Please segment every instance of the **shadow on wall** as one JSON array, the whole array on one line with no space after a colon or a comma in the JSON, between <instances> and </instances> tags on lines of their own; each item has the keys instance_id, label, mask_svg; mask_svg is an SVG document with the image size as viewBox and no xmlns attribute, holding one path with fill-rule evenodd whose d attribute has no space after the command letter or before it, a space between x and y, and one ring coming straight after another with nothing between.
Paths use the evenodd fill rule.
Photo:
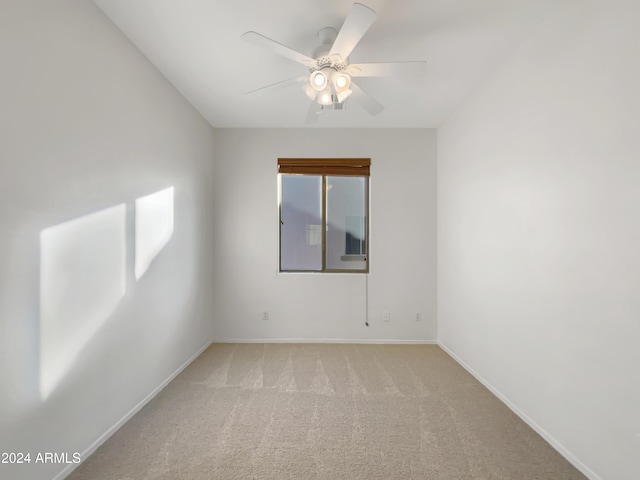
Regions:
<instances>
[{"instance_id":1,"label":"shadow on wall","mask_svg":"<svg viewBox=\"0 0 640 480\"><path fill-rule=\"evenodd\" d=\"M40 267L40 364L39 389L41 401L46 400L69 370L80 351L112 315L124 297L126 290L127 265L126 252L126 207L124 203L43 230L40 235L41 262ZM156 193L137 199L135 203L135 278L139 280L173 235L174 215L174 186Z\"/></svg>"}]
</instances>

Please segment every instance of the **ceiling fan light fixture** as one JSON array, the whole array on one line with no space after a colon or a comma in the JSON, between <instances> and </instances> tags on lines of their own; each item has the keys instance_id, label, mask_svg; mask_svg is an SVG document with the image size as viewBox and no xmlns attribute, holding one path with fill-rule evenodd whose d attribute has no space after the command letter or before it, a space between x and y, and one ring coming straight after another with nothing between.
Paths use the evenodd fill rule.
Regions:
<instances>
[{"instance_id":1,"label":"ceiling fan light fixture","mask_svg":"<svg viewBox=\"0 0 640 480\"><path fill-rule=\"evenodd\" d=\"M352 90L351 90L347 88L347 89L337 93L336 96L338 102L340 103L345 102L343 101L352 94Z\"/></svg>"},{"instance_id":2,"label":"ceiling fan light fixture","mask_svg":"<svg viewBox=\"0 0 640 480\"><path fill-rule=\"evenodd\" d=\"M310 84L306 84L303 86L303 90L308 97L311 101L315 100L318 93Z\"/></svg>"},{"instance_id":3,"label":"ceiling fan light fixture","mask_svg":"<svg viewBox=\"0 0 640 480\"><path fill-rule=\"evenodd\" d=\"M317 91L321 91L325 89L327 85L328 81L326 74L322 71L318 70L311 73L310 78L310 84L313 89Z\"/></svg>"},{"instance_id":4,"label":"ceiling fan light fixture","mask_svg":"<svg viewBox=\"0 0 640 480\"><path fill-rule=\"evenodd\" d=\"M349 88L351 83L351 79L349 75L345 73L339 72L335 72L332 76L332 83L336 92L339 93L350 89Z\"/></svg>"},{"instance_id":5,"label":"ceiling fan light fixture","mask_svg":"<svg viewBox=\"0 0 640 480\"><path fill-rule=\"evenodd\" d=\"M327 88L321 92L318 96L318 103L321 105L328 106L333 104L333 102L332 93L330 88Z\"/></svg>"}]
</instances>

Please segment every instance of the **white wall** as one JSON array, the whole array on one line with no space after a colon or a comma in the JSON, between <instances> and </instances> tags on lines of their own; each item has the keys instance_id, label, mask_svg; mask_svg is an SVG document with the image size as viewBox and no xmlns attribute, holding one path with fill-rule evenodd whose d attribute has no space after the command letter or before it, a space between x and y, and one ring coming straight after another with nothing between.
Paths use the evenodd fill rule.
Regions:
<instances>
[{"instance_id":1,"label":"white wall","mask_svg":"<svg viewBox=\"0 0 640 480\"><path fill-rule=\"evenodd\" d=\"M627 480L640 478L640 134L640 8L637 1L583 0L564 2L506 62L446 122L438 133L438 325L440 341L592 478Z\"/></svg>"},{"instance_id":2,"label":"white wall","mask_svg":"<svg viewBox=\"0 0 640 480\"><path fill-rule=\"evenodd\" d=\"M209 298L211 289L210 196L214 136L213 130L92 3L82 0L3 0L0 4L0 57L3 61L0 88L0 452L32 452L31 465L0 465L0 478L49 480L66 466L34 464L36 452L82 452L205 345L212 335ZM122 238L126 253L126 292L116 309L80 347L68 371L63 372L50 393L43 398L39 388L40 326L40 233L45 229L123 203L126 208L126 237ZM135 199L171 186L175 187L175 214L172 237L139 281L133 276L133 207ZM77 270L67 295L76 295L79 304L92 305ZM86 285L93 279L88 271Z\"/></svg>"},{"instance_id":3,"label":"white wall","mask_svg":"<svg viewBox=\"0 0 640 480\"><path fill-rule=\"evenodd\" d=\"M216 308L215 337L219 339L394 340L436 340L435 230L436 196L436 135L434 130L294 129L216 129L216 158L214 215L216 219L215 244L217 275L214 295ZM365 326L366 297L365 276L361 274L278 274L278 232L277 161L278 157L346 157L371 158L370 214L369 328ZM383 323L381 313L391 311L391 322ZM271 312L268 322L261 319L263 310ZM422 322L415 322L415 313L422 312Z\"/></svg>"}]
</instances>

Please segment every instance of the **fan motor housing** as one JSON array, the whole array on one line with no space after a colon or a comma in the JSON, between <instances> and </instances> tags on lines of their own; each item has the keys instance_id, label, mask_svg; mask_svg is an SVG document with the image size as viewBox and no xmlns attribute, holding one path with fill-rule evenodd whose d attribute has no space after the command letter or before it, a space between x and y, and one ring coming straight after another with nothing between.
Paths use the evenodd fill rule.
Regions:
<instances>
[{"instance_id":1,"label":"fan motor housing","mask_svg":"<svg viewBox=\"0 0 640 480\"><path fill-rule=\"evenodd\" d=\"M312 56L315 60L315 65L309 69L311 73L318 70L329 67L337 71L342 71L346 69L348 65L348 59L341 59L338 55L333 58L329 55L331 48L337 37L337 31L331 27L325 27L318 32L318 36L322 44L313 50Z\"/></svg>"}]
</instances>

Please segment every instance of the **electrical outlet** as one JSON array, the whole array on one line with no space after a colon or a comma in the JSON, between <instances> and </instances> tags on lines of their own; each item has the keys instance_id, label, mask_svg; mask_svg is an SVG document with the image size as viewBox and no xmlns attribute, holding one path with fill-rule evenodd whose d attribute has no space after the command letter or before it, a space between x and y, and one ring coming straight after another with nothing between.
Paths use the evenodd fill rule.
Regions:
<instances>
[{"instance_id":1,"label":"electrical outlet","mask_svg":"<svg viewBox=\"0 0 640 480\"><path fill-rule=\"evenodd\" d=\"M390 322L390 312L388 311L384 311L383 314L383 321L386 322Z\"/></svg>"},{"instance_id":2,"label":"electrical outlet","mask_svg":"<svg viewBox=\"0 0 640 480\"><path fill-rule=\"evenodd\" d=\"M263 311L262 314L262 320L265 321L269 320L269 311Z\"/></svg>"},{"instance_id":3,"label":"electrical outlet","mask_svg":"<svg viewBox=\"0 0 640 480\"><path fill-rule=\"evenodd\" d=\"M421 313L422 312L417 312L415 316L415 321L420 321L422 320Z\"/></svg>"}]
</instances>

